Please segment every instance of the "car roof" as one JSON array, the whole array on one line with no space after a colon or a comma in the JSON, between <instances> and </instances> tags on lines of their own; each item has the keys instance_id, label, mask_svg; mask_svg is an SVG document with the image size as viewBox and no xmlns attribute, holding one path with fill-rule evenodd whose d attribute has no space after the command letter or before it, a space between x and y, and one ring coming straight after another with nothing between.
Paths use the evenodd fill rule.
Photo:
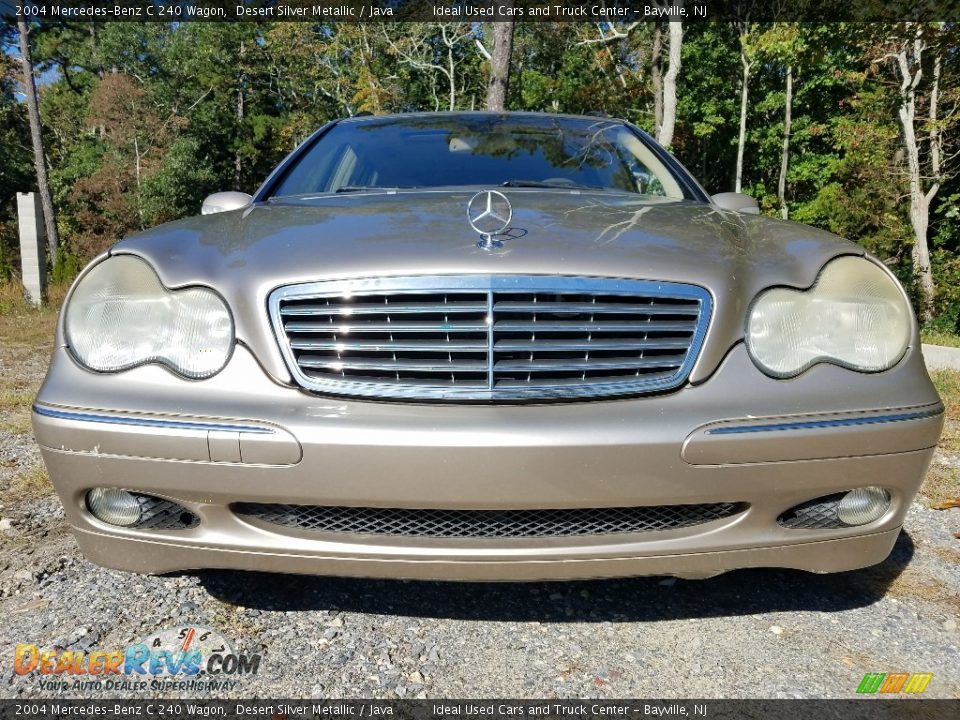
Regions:
<instances>
[{"instance_id":1,"label":"car roof","mask_svg":"<svg viewBox=\"0 0 960 720\"><path fill-rule=\"evenodd\" d=\"M439 112L416 112L379 115L363 114L340 119L338 124L371 122L369 121L400 120L415 118L456 118L460 117L467 118L493 117L514 118L545 119L566 119L584 121L596 121L601 120L619 123L624 123L624 120L599 114L595 115L584 115L560 113L521 111L443 111Z\"/></svg>"}]
</instances>

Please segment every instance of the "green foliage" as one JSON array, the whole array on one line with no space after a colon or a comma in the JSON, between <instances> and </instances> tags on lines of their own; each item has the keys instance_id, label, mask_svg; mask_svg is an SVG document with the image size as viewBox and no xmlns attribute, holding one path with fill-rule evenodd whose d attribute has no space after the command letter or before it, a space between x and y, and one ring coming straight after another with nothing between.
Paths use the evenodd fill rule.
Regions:
<instances>
[{"instance_id":1,"label":"green foliage","mask_svg":"<svg viewBox=\"0 0 960 720\"><path fill-rule=\"evenodd\" d=\"M75 278L86 263L88 259L62 249L58 254L56 261L53 265L52 271L49 277L49 284L53 285L66 286Z\"/></svg>"},{"instance_id":2,"label":"green foliage","mask_svg":"<svg viewBox=\"0 0 960 720\"><path fill-rule=\"evenodd\" d=\"M733 190L739 111L739 84L740 62L738 53L736 32L732 25L712 23L693 23L685 30L683 64L678 84L678 114L674 150L680 159L695 175L708 192L714 193Z\"/></svg>"},{"instance_id":3,"label":"green foliage","mask_svg":"<svg viewBox=\"0 0 960 720\"><path fill-rule=\"evenodd\" d=\"M173 142L157 170L144 180L141 195L146 225L153 225L174 220L181 217L198 214L204 197L218 189L218 178L204 156L199 142L194 138L184 137Z\"/></svg>"},{"instance_id":4,"label":"green foliage","mask_svg":"<svg viewBox=\"0 0 960 720\"><path fill-rule=\"evenodd\" d=\"M933 251L932 263L937 291L934 299L935 319L930 325L932 329L960 333L960 256L941 248Z\"/></svg>"},{"instance_id":5,"label":"green foliage","mask_svg":"<svg viewBox=\"0 0 960 720\"><path fill-rule=\"evenodd\" d=\"M960 251L960 192L944 193L939 199L936 215L938 221L935 226L933 240L933 245L938 248L943 248L952 254ZM950 189L957 188L957 183L951 183Z\"/></svg>"},{"instance_id":6,"label":"green foliage","mask_svg":"<svg viewBox=\"0 0 960 720\"><path fill-rule=\"evenodd\" d=\"M14 58L4 53L0 53L0 282L10 279L19 261L16 213L16 192L33 190L34 185L30 138L25 109L17 100L15 94L16 87L15 76L17 65ZM0 29L0 40L4 40L4 31Z\"/></svg>"}]
</instances>

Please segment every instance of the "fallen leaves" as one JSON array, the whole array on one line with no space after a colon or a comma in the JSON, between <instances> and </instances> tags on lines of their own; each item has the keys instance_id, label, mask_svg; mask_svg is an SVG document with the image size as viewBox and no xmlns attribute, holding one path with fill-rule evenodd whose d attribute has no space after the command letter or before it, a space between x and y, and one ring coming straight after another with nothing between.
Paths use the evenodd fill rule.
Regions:
<instances>
[{"instance_id":1,"label":"fallen leaves","mask_svg":"<svg viewBox=\"0 0 960 720\"><path fill-rule=\"evenodd\" d=\"M951 498L938 503L931 506L934 510L945 510L960 507L960 499L956 498Z\"/></svg>"}]
</instances>

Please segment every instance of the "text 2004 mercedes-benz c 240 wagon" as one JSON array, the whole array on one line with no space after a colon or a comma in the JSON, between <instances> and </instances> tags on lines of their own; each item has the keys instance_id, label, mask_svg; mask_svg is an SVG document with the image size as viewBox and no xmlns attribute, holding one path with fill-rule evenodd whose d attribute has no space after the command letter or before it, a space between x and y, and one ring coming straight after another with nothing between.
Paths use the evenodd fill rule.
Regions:
<instances>
[{"instance_id":1,"label":"text 2004 mercedes-benz c 240 wagon","mask_svg":"<svg viewBox=\"0 0 960 720\"><path fill-rule=\"evenodd\" d=\"M885 267L854 244L803 225L759 217L750 198L729 193L712 197L650 137L628 123L598 117L465 113L351 118L324 126L284 161L254 196L224 192L206 199L203 216L164 225L121 241L86 267L65 300L50 370L33 409L36 438L84 554L104 566L151 573L210 567L365 576L483 580L575 578L653 574L706 577L744 566L780 566L827 573L875 564L888 556L943 426L943 407L921 360L916 321L902 288Z\"/></svg>"}]
</instances>

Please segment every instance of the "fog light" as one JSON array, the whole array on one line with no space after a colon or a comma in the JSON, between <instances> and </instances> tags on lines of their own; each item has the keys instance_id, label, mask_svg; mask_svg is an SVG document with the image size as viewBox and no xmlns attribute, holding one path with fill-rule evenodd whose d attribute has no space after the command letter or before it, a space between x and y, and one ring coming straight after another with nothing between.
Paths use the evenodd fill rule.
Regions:
<instances>
[{"instance_id":1,"label":"fog light","mask_svg":"<svg viewBox=\"0 0 960 720\"><path fill-rule=\"evenodd\" d=\"M878 487L866 487L852 490L845 494L838 505L838 518L847 525L863 525L874 521L881 517L888 509L890 502L890 495L886 490Z\"/></svg>"},{"instance_id":2,"label":"fog light","mask_svg":"<svg viewBox=\"0 0 960 720\"><path fill-rule=\"evenodd\" d=\"M130 526L136 524L141 518L141 506L136 497L126 490L111 488L96 488L87 492L86 501L87 507L96 518L106 523L119 526Z\"/></svg>"}]
</instances>

